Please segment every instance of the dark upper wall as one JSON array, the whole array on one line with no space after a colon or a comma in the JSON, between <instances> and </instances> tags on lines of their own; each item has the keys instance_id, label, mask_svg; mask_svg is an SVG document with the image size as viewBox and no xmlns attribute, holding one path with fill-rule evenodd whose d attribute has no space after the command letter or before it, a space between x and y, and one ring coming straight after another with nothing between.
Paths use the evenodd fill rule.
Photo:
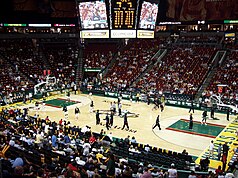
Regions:
<instances>
[{"instance_id":1,"label":"dark upper wall","mask_svg":"<svg viewBox=\"0 0 238 178\"><path fill-rule=\"evenodd\" d=\"M9 21L16 22L25 23L29 22L34 23L49 22L49 18L53 23L60 19L64 23L63 21L70 23L77 22L77 17L76 4L75 0L1 0L0 5L0 24L2 21L9 22ZM159 8L158 21L183 21L206 20L215 20L234 19L238 19L238 5L237 0L172 0L157 0L160 1ZM108 0L105 1L108 2Z\"/></svg>"}]
</instances>

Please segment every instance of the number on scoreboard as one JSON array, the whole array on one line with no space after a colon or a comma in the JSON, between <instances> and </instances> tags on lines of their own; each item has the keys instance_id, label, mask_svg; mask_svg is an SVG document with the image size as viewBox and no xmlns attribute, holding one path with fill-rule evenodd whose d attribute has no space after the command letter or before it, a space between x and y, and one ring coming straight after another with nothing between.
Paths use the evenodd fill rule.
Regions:
<instances>
[{"instance_id":1,"label":"number on scoreboard","mask_svg":"<svg viewBox=\"0 0 238 178\"><path fill-rule=\"evenodd\" d=\"M112 0L111 3L112 25L112 29L134 29L135 27L135 21L137 5L136 0Z\"/></svg>"}]
</instances>

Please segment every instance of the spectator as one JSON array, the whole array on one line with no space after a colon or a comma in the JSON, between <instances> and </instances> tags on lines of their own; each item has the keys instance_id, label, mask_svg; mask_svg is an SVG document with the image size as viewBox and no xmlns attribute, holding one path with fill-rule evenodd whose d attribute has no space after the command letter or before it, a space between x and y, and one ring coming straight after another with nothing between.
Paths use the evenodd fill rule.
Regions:
<instances>
[{"instance_id":1,"label":"spectator","mask_svg":"<svg viewBox=\"0 0 238 178\"><path fill-rule=\"evenodd\" d=\"M172 162L171 167L172 168L168 169L168 178L177 178L177 170L175 168L175 164L173 163Z\"/></svg>"},{"instance_id":2,"label":"spectator","mask_svg":"<svg viewBox=\"0 0 238 178\"><path fill-rule=\"evenodd\" d=\"M200 161L201 171L208 171L209 166L210 162L209 158L207 156L205 159L201 159Z\"/></svg>"},{"instance_id":3,"label":"spectator","mask_svg":"<svg viewBox=\"0 0 238 178\"><path fill-rule=\"evenodd\" d=\"M106 170L108 178L109 177L114 177L115 175L115 166L114 155L112 154L110 154L109 161L108 159L107 166Z\"/></svg>"},{"instance_id":4,"label":"spectator","mask_svg":"<svg viewBox=\"0 0 238 178\"><path fill-rule=\"evenodd\" d=\"M189 174L188 178L197 178L197 177L194 171L191 171L190 176Z\"/></svg>"},{"instance_id":5,"label":"spectator","mask_svg":"<svg viewBox=\"0 0 238 178\"><path fill-rule=\"evenodd\" d=\"M149 171L147 167L146 169L145 167L144 172L140 178L153 178L150 171Z\"/></svg>"}]
</instances>

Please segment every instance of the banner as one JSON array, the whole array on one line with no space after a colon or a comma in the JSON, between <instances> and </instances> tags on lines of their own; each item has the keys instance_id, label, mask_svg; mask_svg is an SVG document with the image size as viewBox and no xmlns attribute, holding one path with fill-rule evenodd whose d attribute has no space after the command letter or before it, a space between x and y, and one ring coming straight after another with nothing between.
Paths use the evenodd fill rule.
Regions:
<instances>
[{"instance_id":1,"label":"banner","mask_svg":"<svg viewBox=\"0 0 238 178\"><path fill-rule=\"evenodd\" d=\"M88 31L84 30L86 31L80 31L80 37L83 38L109 38L109 30L86 30Z\"/></svg>"}]
</instances>

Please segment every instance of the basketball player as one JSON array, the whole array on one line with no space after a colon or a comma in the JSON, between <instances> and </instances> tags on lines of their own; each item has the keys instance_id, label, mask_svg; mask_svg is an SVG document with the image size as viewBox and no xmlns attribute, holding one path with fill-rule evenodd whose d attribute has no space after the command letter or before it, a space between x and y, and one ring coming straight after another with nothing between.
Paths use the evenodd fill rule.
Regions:
<instances>
[{"instance_id":1,"label":"basketball player","mask_svg":"<svg viewBox=\"0 0 238 178\"><path fill-rule=\"evenodd\" d=\"M155 126L154 124L153 129L157 126L158 126L159 130L161 130L159 116L161 115L158 115L156 121Z\"/></svg>"},{"instance_id":2,"label":"basketball player","mask_svg":"<svg viewBox=\"0 0 238 178\"><path fill-rule=\"evenodd\" d=\"M115 101L113 102L111 107L112 107L113 114L117 113L116 112L116 102Z\"/></svg>"},{"instance_id":3,"label":"basketball player","mask_svg":"<svg viewBox=\"0 0 238 178\"><path fill-rule=\"evenodd\" d=\"M100 117L99 116L100 114L98 109L96 112L96 125L99 125L100 123Z\"/></svg>"},{"instance_id":4,"label":"basketball player","mask_svg":"<svg viewBox=\"0 0 238 178\"><path fill-rule=\"evenodd\" d=\"M190 108L189 113L192 111L194 114L194 104L192 99Z\"/></svg>"},{"instance_id":5,"label":"basketball player","mask_svg":"<svg viewBox=\"0 0 238 178\"><path fill-rule=\"evenodd\" d=\"M105 121L106 119L106 127L108 131L110 128L110 126L109 117L107 113L105 120L104 118Z\"/></svg>"},{"instance_id":6,"label":"basketball player","mask_svg":"<svg viewBox=\"0 0 238 178\"><path fill-rule=\"evenodd\" d=\"M227 108L227 121L229 121L230 110L231 109Z\"/></svg>"},{"instance_id":7,"label":"basketball player","mask_svg":"<svg viewBox=\"0 0 238 178\"><path fill-rule=\"evenodd\" d=\"M155 97L154 102L155 106L151 109L153 110L157 110L160 106L160 102L157 97L156 99Z\"/></svg>"},{"instance_id":8,"label":"basketball player","mask_svg":"<svg viewBox=\"0 0 238 178\"><path fill-rule=\"evenodd\" d=\"M164 109L164 105L161 103L160 105L161 111L162 113Z\"/></svg>"},{"instance_id":9,"label":"basketball player","mask_svg":"<svg viewBox=\"0 0 238 178\"><path fill-rule=\"evenodd\" d=\"M68 119L68 113L67 106L65 105L63 106L63 110L65 117L65 119Z\"/></svg>"},{"instance_id":10,"label":"basketball player","mask_svg":"<svg viewBox=\"0 0 238 178\"><path fill-rule=\"evenodd\" d=\"M163 105L163 109L165 106L165 101L166 99L164 94L163 94L160 99L161 103Z\"/></svg>"},{"instance_id":11,"label":"basketball player","mask_svg":"<svg viewBox=\"0 0 238 178\"><path fill-rule=\"evenodd\" d=\"M39 102L37 100L35 103L35 110L38 111L39 109Z\"/></svg>"},{"instance_id":12,"label":"basketball player","mask_svg":"<svg viewBox=\"0 0 238 178\"><path fill-rule=\"evenodd\" d=\"M121 116L122 112L122 104L120 103L118 103L118 110L119 114L117 115Z\"/></svg>"},{"instance_id":13,"label":"basketball player","mask_svg":"<svg viewBox=\"0 0 238 178\"><path fill-rule=\"evenodd\" d=\"M124 116L124 124L122 130L125 128L125 125L129 131L128 119L127 118L127 113L125 113Z\"/></svg>"},{"instance_id":14,"label":"basketball player","mask_svg":"<svg viewBox=\"0 0 238 178\"><path fill-rule=\"evenodd\" d=\"M43 110L45 107L46 102L45 104L46 100L46 99L47 98L43 97L42 108Z\"/></svg>"},{"instance_id":15,"label":"basketball player","mask_svg":"<svg viewBox=\"0 0 238 178\"><path fill-rule=\"evenodd\" d=\"M193 129L193 117L191 112L190 115L190 120L189 125L189 129Z\"/></svg>"},{"instance_id":16,"label":"basketball player","mask_svg":"<svg viewBox=\"0 0 238 178\"><path fill-rule=\"evenodd\" d=\"M207 111L205 110L202 114L202 119L203 117L202 122L202 124L208 125L206 123L207 115Z\"/></svg>"},{"instance_id":17,"label":"basketball player","mask_svg":"<svg viewBox=\"0 0 238 178\"><path fill-rule=\"evenodd\" d=\"M73 89L76 96L77 93L77 86L78 85L74 84Z\"/></svg>"},{"instance_id":18,"label":"basketball player","mask_svg":"<svg viewBox=\"0 0 238 178\"><path fill-rule=\"evenodd\" d=\"M136 95L136 102L139 102L140 95L139 91Z\"/></svg>"},{"instance_id":19,"label":"basketball player","mask_svg":"<svg viewBox=\"0 0 238 178\"><path fill-rule=\"evenodd\" d=\"M118 105L120 103L122 99L122 96L121 91L118 95Z\"/></svg>"},{"instance_id":20,"label":"basketball player","mask_svg":"<svg viewBox=\"0 0 238 178\"><path fill-rule=\"evenodd\" d=\"M215 111L214 107L212 105L211 110L210 116L213 120L214 119L214 115Z\"/></svg>"},{"instance_id":21,"label":"basketball player","mask_svg":"<svg viewBox=\"0 0 238 178\"><path fill-rule=\"evenodd\" d=\"M147 95L147 105L150 105L150 92L148 92Z\"/></svg>"},{"instance_id":22,"label":"basketball player","mask_svg":"<svg viewBox=\"0 0 238 178\"><path fill-rule=\"evenodd\" d=\"M114 112L111 112L110 115L110 126L113 126L113 121L114 117L113 119L114 115Z\"/></svg>"},{"instance_id":23,"label":"basketball player","mask_svg":"<svg viewBox=\"0 0 238 178\"><path fill-rule=\"evenodd\" d=\"M110 109L109 107L110 112L113 112L113 102L110 102Z\"/></svg>"},{"instance_id":24,"label":"basketball player","mask_svg":"<svg viewBox=\"0 0 238 178\"><path fill-rule=\"evenodd\" d=\"M91 100L90 109L90 113L94 112L93 111L94 106L94 102L92 101Z\"/></svg>"},{"instance_id":25,"label":"basketball player","mask_svg":"<svg viewBox=\"0 0 238 178\"><path fill-rule=\"evenodd\" d=\"M68 90L67 97L69 103L70 100L70 92Z\"/></svg>"},{"instance_id":26,"label":"basketball player","mask_svg":"<svg viewBox=\"0 0 238 178\"><path fill-rule=\"evenodd\" d=\"M29 96L30 104L32 101L32 97L33 97L31 92L30 91Z\"/></svg>"},{"instance_id":27,"label":"basketball player","mask_svg":"<svg viewBox=\"0 0 238 178\"><path fill-rule=\"evenodd\" d=\"M78 107L76 105L75 112L75 119L79 120L78 119L80 111Z\"/></svg>"},{"instance_id":28,"label":"basketball player","mask_svg":"<svg viewBox=\"0 0 238 178\"><path fill-rule=\"evenodd\" d=\"M89 95L89 99L92 100L92 92L90 92Z\"/></svg>"},{"instance_id":29,"label":"basketball player","mask_svg":"<svg viewBox=\"0 0 238 178\"><path fill-rule=\"evenodd\" d=\"M133 100L133 95L131 91L129 98L130 98L130 102L134 101Z\"/></svg>"}]
</instances>

